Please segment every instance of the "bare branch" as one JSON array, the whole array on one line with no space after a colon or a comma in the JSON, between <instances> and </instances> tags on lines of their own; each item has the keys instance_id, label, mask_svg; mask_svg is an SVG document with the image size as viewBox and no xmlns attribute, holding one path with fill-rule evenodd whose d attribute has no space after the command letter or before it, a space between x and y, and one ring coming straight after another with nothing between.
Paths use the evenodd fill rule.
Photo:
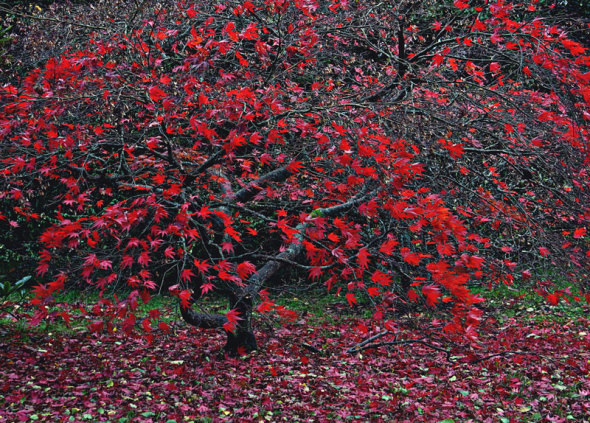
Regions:
<instances>
[{"instance_id":1,"label":"bare branch","mask_svg":"<svg viewBox=\"0 0 590 423\"><path fill-rule=\"evenodd\" d=\"M0 6L0 11L22 17L32 19L43 21L48 21L75 26L82 27L90 29L99 30L108 30L107 27L93 25L89 25L76 22L72 21L66 21L54 18L43 17L26 14L22 13Z\"/></svg>"}]
</instances>

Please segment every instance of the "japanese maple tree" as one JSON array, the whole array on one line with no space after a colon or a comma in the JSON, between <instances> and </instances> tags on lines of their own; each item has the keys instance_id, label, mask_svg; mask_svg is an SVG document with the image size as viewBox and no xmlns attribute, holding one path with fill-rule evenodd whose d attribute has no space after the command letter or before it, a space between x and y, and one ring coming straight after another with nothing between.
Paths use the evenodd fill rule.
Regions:
<instances>
[{"instance_id":1,"label":"japanese maple tree","mask_svg":"<svg viewBox=\"0 0 590 423\"><path fill-rule=\"evenodd\" d=\"M530 279L549 302L587 298L588 140L590 61L587 49L558 27L544 21L532 5L476 1L432 3L405 1L397 3L297 0L247 0L214 2L179 2L157 11L127 32L106 36L96 34L85 49L58 56L26 76L21 83L2 87L0 94L1 185L0 200L9 205L1 216L7 229L44 214L54 221L40 237L39 283L32 301L39 308L34 320L45 318L54 293L82 281L104 293L122 286L130 293L115 304L104 298L96 309L95 330L110 330L115 317L127 332L135 328L137 301L165 289L179 298L181 314L186 322L201 328L224 328L228 333L227 350L233 353L256 348L251 312L290 313L274 303L265 287L282 266L289 266L341 293L352 306L363 296L375 303L375 319L394 331L393 307L412 302L442 307L451 313L443 330L475 336L482 299L470 292L469 284L519 283ZM200 298L211 293L226 297L230 312L218 314L198 309ZM550 277L556 273L577 284L578 290L552 290ZM150 333L159 313L153 312L142 326Z\"/></svg>"}]
</instances>

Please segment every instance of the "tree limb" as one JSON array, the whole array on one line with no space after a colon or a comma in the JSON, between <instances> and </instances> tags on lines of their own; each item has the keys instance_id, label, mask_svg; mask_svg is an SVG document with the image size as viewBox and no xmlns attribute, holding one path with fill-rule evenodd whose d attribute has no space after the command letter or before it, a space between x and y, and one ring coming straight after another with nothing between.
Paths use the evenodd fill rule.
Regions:
<instances>
[{"instance_id":1,"label":"tree limb","mask_svg":"<svg viewBox=\"0 0 590 423\"><path fill-rule=\"evenodd\" d=\"M297 233L294 237L294 241L283 251L265 263L254 275L249 278L248 283L242 295L246 297L255 298L266 281L272 277L280 268L284 261L290 261L295 259L303 250L303 239L305 230L309 225L311 221L308 220L296 226ZM348 202L325 208L316 209L313 212L320 216L336 216L363 202L368 198L372 197L375 194L372 192L367 194L354 197Z\"/></svg>"},{"instance_id":2,"label":"tree limb","mask_svg":"<svg viewBox=\"0 0 590 423\"><path fill-rule=\"evenodd\" d=\"M247 202L256 196L259 191L263 189L264 185L270 182L279 182L285 180L293 174L283 166L272 171L249 183L243 188L238 191L234 194L233 200L237 202L243 203Z\"/></svg>"},{"instance_id":3,"label":"tree limb","mask_svg":"<svg viewBox=\"0 0 590 423\"><path fill-rule=\"evenodd\" d=\"M184 320L191 325L199 328L206 329L221 328L224 324L228 322L227 317L222 314L218 314L200 313L193 310L189 307L182 307L181 305L180 309L181 315Z\"/></svg>"}]
</instances>

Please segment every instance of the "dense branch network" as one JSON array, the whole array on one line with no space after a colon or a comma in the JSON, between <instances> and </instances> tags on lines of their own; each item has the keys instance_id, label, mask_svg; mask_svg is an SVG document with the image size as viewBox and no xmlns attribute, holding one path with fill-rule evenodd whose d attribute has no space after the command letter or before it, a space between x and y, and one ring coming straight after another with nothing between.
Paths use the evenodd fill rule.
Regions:
<instances>
[{"instance_id":1,"label":"dense branch network","mask_svg":"<svg viewBox=\"0 0 590 423\"><path fill-rule=\"evenodd\" d=\"M398 4L299 1L295 0L179 4L158 10L126 32L93 38L85 49L53 58L24 78L22 84L2 86L0 123L2 179L0 199L10 213L0 216L13 225L46 216L50 224L43 228L38 273L43 282L36 288L37 321L47 316L52 294L75 282L71 275L105 293L126 286L133 293L116 308L104 306L99 317L109 322L121 318L124 328L133 328L138 299L166 290L180 298L183 319L201 328L225 327L230 350L256 347L250 319L254 310L284 312L264 290L284 264L299 263L311 279L344 294L351 306L365 298L376 305L375 320L394 325L394 311L411 305L440 306L449 313L444 330L475 336L481 298L470 291L470 286L531 281L550 302L584 297L587 288L588 152L588 59L585 48L519 6L500 2L483 7L458 1L441 5L403 1ZM230 311L223 315L191 308L213 292L228 299ZM551 290L550 274L557 265L576 289Z\"/></svg>"}]
</instances>

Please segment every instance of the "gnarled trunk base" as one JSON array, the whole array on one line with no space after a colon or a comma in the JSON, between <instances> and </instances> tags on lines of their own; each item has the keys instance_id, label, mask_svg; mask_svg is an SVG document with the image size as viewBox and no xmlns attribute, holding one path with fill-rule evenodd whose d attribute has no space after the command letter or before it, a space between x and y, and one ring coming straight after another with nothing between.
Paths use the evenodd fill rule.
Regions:
<instances>
[{"instance_id":1,"label":"gnarled trunk base","mask_svg":"<svg viewBox=\"0 0 590 423\"><path fill-rule=\"evenodd\" d=\"M251 322L253 307L252 301L249 297L238 299L233 296L230 300L230 307L239 311L239 320L237 321L233 332L227 332L227 341L224 349L229 356L236 356L250 352L257 349L257 344L255 336L251 327ZM228 321L227 316L222 314L198 313L191 308L180 307L181 315L186 322L196 327L205 329L222 328Z\"/></svg>"},{"instance_id":2,"label":"gnarled trunk base","mask_svg":"<svg viewBox=\"0 0 590 423\"><path fill-rule=\"evenodd\" d=\"M254 333L249 331L238 331L237 329L235 333L227 333L227 340L226 344L224 348L228 355L233 356L238 356L247 353L251 352L257 349L257 342Z\"/></svg>"},{"instance_id":3,"label":"gnarled trunk base","mask_svg":"<svg viewBox=\"0 0 590 423\"><path fill-rule=\"evenodd\" d=\"M241 297L236 297L230 298L230 308L238 310L239 315L239 319L237 322L234 332L227 332L227 341L224 350L231 356L235 356L247 353L257 349L257 342L251 326L251 323L253 307L252 297L248 295Z\"/></svg>"}]
</instances>

